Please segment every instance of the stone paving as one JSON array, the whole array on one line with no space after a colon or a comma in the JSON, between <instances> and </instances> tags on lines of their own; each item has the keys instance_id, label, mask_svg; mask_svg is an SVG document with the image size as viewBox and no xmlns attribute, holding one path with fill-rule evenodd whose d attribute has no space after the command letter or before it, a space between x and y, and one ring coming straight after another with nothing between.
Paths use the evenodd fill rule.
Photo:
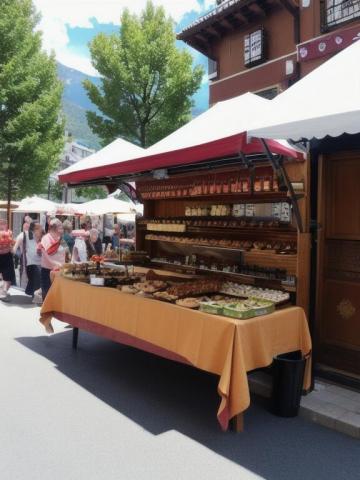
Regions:
<instances>
[{"instance_id":1,"label":"stone paving","mask_svg":"<svg viewBox=\"0 0 360 480\"><path fill-rule=\"evenodd\" d=\"M360 392L359 392L318 379L316 379L314 390L307 395L302 397L299 415L316 423L356 438L360 439ZM263 397L268 398L271 392L271 376L262 372L257 372L250 375L250 387L251 391Z\"/></svg>"}]
</instances>

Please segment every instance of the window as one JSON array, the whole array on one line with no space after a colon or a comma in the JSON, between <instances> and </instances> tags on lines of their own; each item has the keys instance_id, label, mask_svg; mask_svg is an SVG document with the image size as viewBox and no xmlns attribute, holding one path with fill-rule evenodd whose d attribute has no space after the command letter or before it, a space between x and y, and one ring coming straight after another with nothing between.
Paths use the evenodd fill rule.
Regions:
<instances>
[{"instance_id":1,"label":"window","mask_svg":"<svg viewBox=\"0 0 360 480\"><path fill-rule=\"evenodd\" d=\"M261 28L243 37L244 39L244 63L246 67L249 67L257 65L265 61L265 39L264 30Z\"/></svg>"},{"instance_id":2,"label":"window","mask_svg":"<svg viewBox=\"0 0 360 480\"><path fill-rule=\"evenodd\" d=\"M360 0L325 0L322 2L323 12L323 28L327 29L343 23L360 17Z\"/></svg>"},{"instance_id":3,"label":"window","mask_svg":"<svg viewBox=\"0 0 360 480\"><path fill-rule=\"evenodd\" d=\"M218 62L211 59L208 59L208 79L210 80L214 80L218 78Z\"/></svg>"}]
</instances>

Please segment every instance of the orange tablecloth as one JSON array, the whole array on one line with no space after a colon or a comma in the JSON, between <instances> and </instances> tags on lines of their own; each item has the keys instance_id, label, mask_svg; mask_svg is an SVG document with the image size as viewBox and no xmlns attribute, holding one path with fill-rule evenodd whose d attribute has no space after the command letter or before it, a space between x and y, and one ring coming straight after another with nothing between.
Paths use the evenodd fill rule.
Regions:
<instances>
[{"instance_id":1,"label":"orange tablecloth","mask_svg":"<svg viewBox=\"0 0 360 480\"><path fill-rule=\"evenodd\" d=\"M48 294L41 310L42 317L55 317L85 329L94 324L98 329L87 328L91 331L140 348L190 364L202 370L219 375L218 392L221 397L218 419L223 429L227 428L229 420L246 409L250 402L247 372L252 370L270 365L274 355L300 349L306 355L311 349L311 341L306 318L303 310L297 306L276 311L272 314L247 320L237 320L196 311L159 301L123 293L113 288L94 287L57 276ZM305 389L310 387L310 369L308 364L304 385Z\"/></svg>"}]
</instances>

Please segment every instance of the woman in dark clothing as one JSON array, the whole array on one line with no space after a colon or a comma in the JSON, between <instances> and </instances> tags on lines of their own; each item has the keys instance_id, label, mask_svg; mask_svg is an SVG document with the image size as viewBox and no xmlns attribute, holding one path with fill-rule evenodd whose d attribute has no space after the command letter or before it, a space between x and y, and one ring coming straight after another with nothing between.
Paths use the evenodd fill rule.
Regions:
<instances>
[{"instance_id":1,"label":"woman in dark clothing","mask_svg":"<svg viewBox=\"0 0 360 480\"><path fill-rule=\"evenodd\" d=\"M26 257L26 270L28 281L25 292L28 295L34 296L34 292L40 288L41 252L40 244L41 240L43 234L41 225L38 223L31 223L30 227L28 232L25 232L23 248L24 248Z\"/></svg>"}]
</instances>

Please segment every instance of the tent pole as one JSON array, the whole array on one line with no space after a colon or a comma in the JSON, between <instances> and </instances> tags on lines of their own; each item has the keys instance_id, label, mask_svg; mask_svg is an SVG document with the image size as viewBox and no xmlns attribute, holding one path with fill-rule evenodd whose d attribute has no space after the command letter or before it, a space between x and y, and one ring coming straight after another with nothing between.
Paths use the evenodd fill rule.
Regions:
<instances>
[{"instance_id":1,"label":"tent pole","mask_svg":"<svg viewBox=\"0 0 360 480\"><path fill-rule=\"evenodd\" d=\"M303 231L302 220L295 192L282 163L276 158L274 156L270 150L265 140L261 138L261 142L264 148L266 154L275 172L282 177L289 192L290 197L299 231L301 234Z\"/></svg>"},{"instance_id":2,"label":"tent pole","mask_svg":"<svg viewBox=\"0 0 360 480\"><path fill-rule=\"evenodd\" d=\"M247 159L245 154L241 151L240 150L240 154L239 154L245 166L249 171L250 175L250 192L253 193L254 191L255 169L254 165L252 161Z\"/></svg>"}]
</instances>

